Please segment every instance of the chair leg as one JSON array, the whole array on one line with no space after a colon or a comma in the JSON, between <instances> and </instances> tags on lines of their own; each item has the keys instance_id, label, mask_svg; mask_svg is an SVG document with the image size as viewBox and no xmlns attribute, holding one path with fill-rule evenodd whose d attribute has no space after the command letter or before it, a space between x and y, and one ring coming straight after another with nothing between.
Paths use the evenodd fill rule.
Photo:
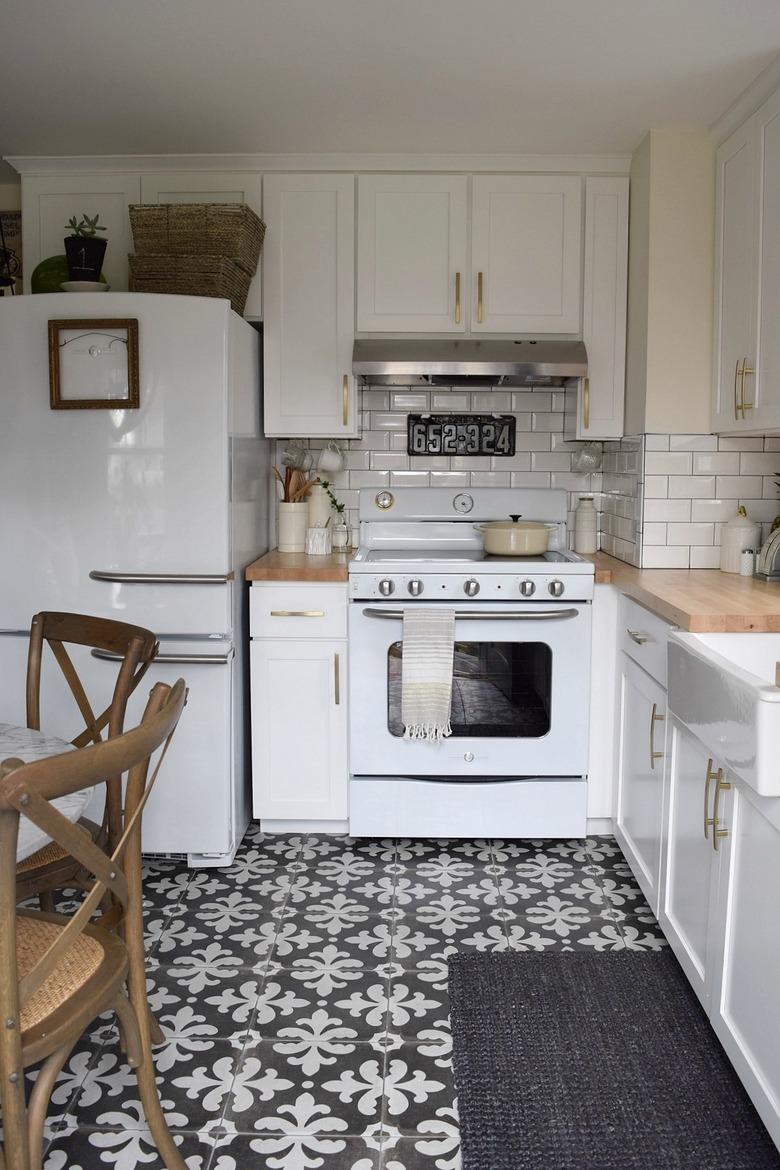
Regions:
<instances>
[{"instance_id":1,"label":"chair leg","mask_svg":"<svg viewBox=\"0 0 780 1170\"><path fill-rule=\"evenodd\" d=\"M145 991L145 976L142 963L139 969L131 958L131 965L128 982L130 1000L128 1004L135 1018L140 1045L141 1060L135 1071L145 1116L160 1156L167 1170L186 1170L186 1165L173 1140L161 1107L155 1076L151 1048L150 1023L152 1017ZM136 951L133 942L131 938L130 951Z\"/></svg>"},{"instance_id":2,"label":"chair leg","mask_svg":"<svg viewBox=\"0 0 780 1170\"><path fill-rule=\"evenodd\" d=\"M152 1045L159 1045L165 1043L166 1037L159 1023L153 1013L149 1010L150 1041Z\"/></svg>"},{"instance_id":3,"label":"chair leg","mask_svg":"<svg viewBox=\"0 0 780 1170\"><path fill-rule=\"evenodd\" d=\"M70 1042L51 1054L41 1068L30 1095L27 1122L29 1138L29 1170L41 1170L43 1155L43 1134L51 1095L57 1077L74 1046L74 1042Z\"/></svg>"},{"instance_id":4,"label":"chair leg","mask_svg":"<svg viewBox=\"0 0 780 1170\"><path fill-rule=\"evenodd\" d=\"M55 911L55 906L53 892L54 891L49 890L39 893L39 904L41 912L54 913Z\"/></svg>"},{"instance_id":5,"label":"chair leg","mask_svg":"<svg viewBox=\"0 0 780 1170\"><path fill-rule=\"evenodd\" d=\"M120 1042L122 1051L126 1053L130 1067L136 1069L143 1061L142 1043L135 1014L130 1003L124 994L120 993L115 1002L114 1007L117 1014L120 1028Z\"/></svg>"},{"instance_id":6,"label":"chair leg","mask_svg":"<svg viewBox=\"0 0 780 1170\"><path fill-rule=\"evenodd\" d=\"M3 1132L3 1146L6 1170L30 1170L28 1129L23 1073L20 1069L18 1082L6 1085L4 1077L0 1082L0 1106L2 1110Z\"/></svg>"}]
</instances>

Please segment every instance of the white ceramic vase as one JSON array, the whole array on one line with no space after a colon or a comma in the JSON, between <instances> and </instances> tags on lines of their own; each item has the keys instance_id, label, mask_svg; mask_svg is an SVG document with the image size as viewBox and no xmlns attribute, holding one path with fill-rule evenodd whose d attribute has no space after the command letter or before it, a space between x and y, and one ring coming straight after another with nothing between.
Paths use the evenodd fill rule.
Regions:
<instances>
[{"instance_id":1,"label":"white ceramic vase","mask_svg":"<svg viewBox=\"0 0 780 1170\"><path fill-rule=\"evenodd\" d=\"M292 503L280 502L278 506L278 551L283 552L304 552L306 548L306 542L308 523L308 504L304 502Z\"/></svg>"}]
</instances>

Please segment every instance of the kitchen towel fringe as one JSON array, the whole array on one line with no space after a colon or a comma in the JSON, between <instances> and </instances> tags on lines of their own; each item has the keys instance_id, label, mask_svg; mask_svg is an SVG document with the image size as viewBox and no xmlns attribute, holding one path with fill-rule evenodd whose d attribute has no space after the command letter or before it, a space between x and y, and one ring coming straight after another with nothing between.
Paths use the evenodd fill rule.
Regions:
<instances>
[{"instance_id":1,"label":"kitchen towel fringe","mask_svg":"<svg viewBox=\"0 0 780 1170\"><path fill-rule=\"evenodd\" d=\"M455 611L449 608L435 609L421 608L405 608L403 622L402 694L402 719L405 739L438 743L452 734L450 715L451 711L455 624Z\"/></svg>"}]
</instances>

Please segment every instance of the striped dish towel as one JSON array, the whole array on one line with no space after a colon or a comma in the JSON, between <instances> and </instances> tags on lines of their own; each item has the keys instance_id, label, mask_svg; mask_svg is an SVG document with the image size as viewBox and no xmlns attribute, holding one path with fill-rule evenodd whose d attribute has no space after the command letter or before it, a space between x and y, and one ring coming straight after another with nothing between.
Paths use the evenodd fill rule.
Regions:
<instances>
[{"instance_id":1,"label":"striped dish towel","mask_svg":"<svg viewBox=\"0 0 780 1170\"><path fill-rule=\"evenodd\" d=\"M404 609L403 626L402 688L402 721L404 725L404 738L440 743L443 738L452 735L450 720L455 627L455 611L451 609L430 610L425 606Z\"/></svg>"}]
</instances>

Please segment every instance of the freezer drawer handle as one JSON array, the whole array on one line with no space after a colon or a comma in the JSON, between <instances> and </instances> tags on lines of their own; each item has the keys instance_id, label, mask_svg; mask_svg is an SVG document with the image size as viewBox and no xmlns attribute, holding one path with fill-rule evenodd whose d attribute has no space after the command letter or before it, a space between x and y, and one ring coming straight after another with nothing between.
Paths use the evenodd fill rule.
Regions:
<instances>
[{"instance_id":1,"label":"freezer drawer handle","mask_svg":"<svg viewBox=\"0 0 780 1170\"><path fill-rule=\"evenodd\" d=\"M158 654L153 661L152 665L161 664L192 665L223 665L229 663L233 656L233 650L226 654L217 656L196 654ZM123 656L113 652L96 649L92 649L91 653L94 658L110 661L123 661Z\"/></svg>"},{"instance_id":2,"label":"freezer drawer handle","mask_svg":"<svg viewBox=\"0 0 780 1170\"><path fill-rule=\"evenodd\" d=\"M139 584L226 584L230 579L229 575L222 574L165 574L122 572L108 572L96 570L92 570L89 574L90 579L114 583Z\"/></svg>"},{"instance_id":3,"label":"freezer drawer handle","mask_svg":"<svg viewBox=\"0 0 780 1170\"><path fill-rule=\"evenodd\" d=\"M524 611L520 612L488 611L455 611L455 619L470 620L563 620L576 617L579 612L575 609L563 609L532 612ZM405 611L399 609L389 610L374 608L364 608L362 612L364 616L375 618L402 620Z\"/></svg>"}]
</instances>

